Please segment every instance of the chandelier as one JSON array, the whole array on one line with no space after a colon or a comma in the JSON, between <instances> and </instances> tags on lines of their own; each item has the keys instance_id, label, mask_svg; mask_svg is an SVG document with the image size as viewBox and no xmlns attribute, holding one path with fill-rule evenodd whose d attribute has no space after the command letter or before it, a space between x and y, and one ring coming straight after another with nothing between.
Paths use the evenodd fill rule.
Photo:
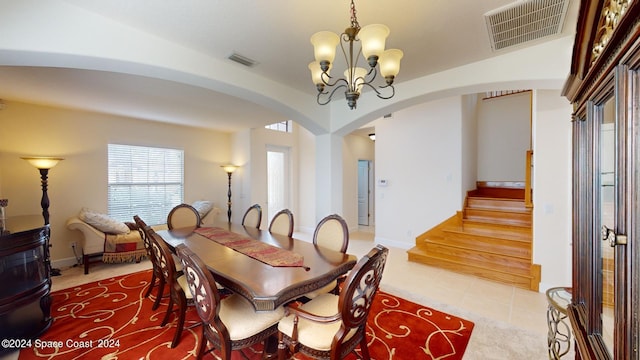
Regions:
<instances>
[{"instance_id":1,"label":"chandelier","mask_svg":"<svg viewBox=\"0 0 640 360\"><path fill-rule=\"evenodd\" d=\"M339 36L331 31L321 31L314 34L310 40L314 47L315 61L309 64L313 82L318 90L317 101L320 105L328 104L338 89L344 89L345 96L350 109L355 109L361 91L364 86L371 88L380 99L390 99L395 95L394 80L399 71L400 61L403 56L403 51L396 49L385 50L385 41L389 33L388 27L381 24L371 24L361 28L357 19L354 1L351 0L350 12L351 16L351 25ZM343 78L334 79L329 73L332 68L338 42L340 44L347 66ZM373 84L378 72L378 66L381 75L385 80L384 84L377 87ZM358 60L361 53L369 65L369 70L363 67L358 67ZM354 43L361 43L357 51L354 55ZM326 87L334 89L330 91L324 91Z\"/></svg>"}]
</instances>

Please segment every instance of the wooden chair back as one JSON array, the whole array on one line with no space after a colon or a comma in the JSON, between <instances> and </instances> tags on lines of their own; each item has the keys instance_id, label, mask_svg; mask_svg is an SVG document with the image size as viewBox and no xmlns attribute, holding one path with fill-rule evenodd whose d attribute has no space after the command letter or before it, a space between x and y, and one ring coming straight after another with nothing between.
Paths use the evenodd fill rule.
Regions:
<instances>
[{"instance_id":1,"label":"wooden chair back","mask_svg":"<svg viewBox=\"0 0 640 360\"><path fill-rule=\"evenodd\" d=\"M347 223L342 217L336 214L325 216L317 225L313 235L313 244L326 248L346 253L349 241L349 235Z\"/></svg>"},{"instance_id":2,"label":"wooden chair back","mask_svg":"<svg viewBox=\"0 0 640 360\"><path fill-rule=\"evenodd\" d=\"M174 284L177 277L176 274L176 264L170 250L164 240L158 235L155 232L151 227L147 227L147 232L151 240L151 245L156 262L159 269L167 284Z\"/></svg>"},{"instance_id":3,"label":"wooden chair back","mask_svg":"<svg viewBox=\"0 0 640 360\"><path fill-rule=\"evenodd\" d=\"M201 220L200 216L198 212L193 206L186 204L180 204L173 208L168 215L167 220L167 224L169 229L192 226L195 227L201 227Z\"/></svg>"},{"instance_id":4,"label":"wooden chair back","mask_svg":"<svg viewBox=\"0 0 640 360\"><path fill-rule=\"evenodd\" d=\"M293 215L289 209L283 209L276 214L271 221L268 231L272 233L283 235L290 237L292 237L294 228L294 220Z\"/></svg>"},{"instance_id":5,"label":"wooden chair back","mask_svg":"<svg viewBox=\"0 0 640 360\"><path fill-rule=\"evenodd\" d=\"M138 215L134 215L133 218L141 237L143 240L146 251L147 249L147 254L151 260L152 253L151 242L146 231L146 229L148 226Z\"/></svg>"},{"instance_id":6,"label":"wooden chair back","mask_svg":"<svg viewBox=\"0 0 640 360\"><path fill-rule=\"evenodd\" d=\"M242 225L251 227L260 228L262 215L262 210L260 204L255 204L248 208L243 217L242 221Z\"/></svg>"},{"instance_id":7,"label":"wooden chair back","mask_svg":"<svg viewBox=\"0 0 640 360\"><path fill-rule=\"evenodd\" d=\"M369 253L359 260L359 261L349 274L341 291L338 306L341 312L342 323L345 330L343 335L347 335L350 329L358 328L360 327L364 329L373 301L373 299L379 287L388 255L388 249L382 245L378 245L368 252Z\"/></svg>"},{"instance_id":8,"label":"wooden chair back","mask_svg":"<svg viewBox=\"0 0 640 360\"><path fill-rule=\"evenodd\" d=\"M201 259L193 251L183 244L176 246L176 252L182 263L184 275L185 275L189 289L191 292L196 310L203 324L210 325L216 330L221 344L228 344L231 342L229 333L226 327L219 317L220 305L221 299L213 276Z\"/></svg>"}]
</instances>

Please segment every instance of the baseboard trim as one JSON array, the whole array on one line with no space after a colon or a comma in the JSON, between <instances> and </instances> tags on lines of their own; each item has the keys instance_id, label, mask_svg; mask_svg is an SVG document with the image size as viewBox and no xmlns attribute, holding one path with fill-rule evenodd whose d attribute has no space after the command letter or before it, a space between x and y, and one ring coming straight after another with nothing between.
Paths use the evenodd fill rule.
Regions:
<instances>
[{"instance_id":1,"label":"baseboard trim","mask_svg":"<svg viewBox=\"0 0 640 360\"><path fill-rule=\"evenodd\" d=\"M376 236L375 238L375 242L383 245L389 247L393 247L408 250L415 246L415 243L411 243L401 242Z\"/></svg>"},{"instance_id":2,"label":"baseboard trim","mask_svg":"<svg viewBox=\"0 0 640 360\"><path fill-rule=\"evenodd\" d=\"M77 264L78 264L78 262L75 258L71 257L67 258L55 260L51 262L51 267L54 268L62 268L71 267Z\"/></svg>"}]
</instances>

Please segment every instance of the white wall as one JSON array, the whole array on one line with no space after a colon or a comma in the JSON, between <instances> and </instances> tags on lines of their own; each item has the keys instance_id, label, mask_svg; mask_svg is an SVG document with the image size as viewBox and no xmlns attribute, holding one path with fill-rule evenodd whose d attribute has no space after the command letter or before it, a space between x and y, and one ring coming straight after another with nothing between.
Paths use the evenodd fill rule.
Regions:
<instances>
[{"instance_id":1,"label":"white wall","mask_svg":"<svg viewBox=\"0 0 640 360\"><path fill-rule=\"evenodd\" d=\"M423 104L395 112L393 118L375 121L376 135L376 240L381 243L408 249L414 246L416 236L456 213L462 203L461 190L461 97L452 97ZM387 180L388 184L385 188L377 185L380 179Z\"/></svg>"},{"instance_id":2,"label":"white wall","mask_svg":"<svg viewBox=\"0 0 640 360\"><path fill-rule=\"evenodd\" d=\"M48 193L50 199L51 255L54 266L75 264L75 260L69 242L80 241L80 232L66 230L65 224L67 219L77 214L82 207L89 207L99 211L107 212L107 144L112 143L179 148L184 150L185 162L184 189L184 201L191 202L201 199L213 200L216 206L226 210L227 176L219 166L229 161L231 145L229 134L202 129L171 125L115 116L6 101L6 107L0 113L0 171L3 186L0 197L9 199L8 215L41 214L40 200L42 193L38 171L19 157L30 155L54 155L66 158L50 171Z\"/></svg>"},{"instance_id":3,"label":"white wall","mask_svg":"<svg viewBox=\"0 0 640 360\"><path fill-rule=\"evenodd\" d=\"M483 100L478 102L477 134L478 174L476 178L480 181L524 181L525 176L524 161L526 157L526 152L530 149L531 123L530 92Z\"/></svg>"},{"instance_id":4,"label":"white wall","mask_svg":"<svg viewBox=\"0 0 640 360\"><path fill-rule=\"evenodd\" d=\"M317 223L316 218L316 146L315 135L300 126L296 132L300 146L298 148L298 170L297 174L299 182L298 203L299 214L295 214L296 228L300 231L311 233L313 232Z\"/></svg>"},{"instance_id":5,"label":"white wall","mask_svg":"<svg viewBox=\"0 0 640 360\"><path fill-rule=\"evenodd\" d=\"M534 206L534 262L540 264L542 268L541 292L551 287L560 286L571 286L572 273L571 264L572 253L571 248L571 153L571 118L572 108L567 99L560 96L559 91L539 90L534 93L534 140L533 144L534 180L533 198Z\"/></svg>"}]
</instances>

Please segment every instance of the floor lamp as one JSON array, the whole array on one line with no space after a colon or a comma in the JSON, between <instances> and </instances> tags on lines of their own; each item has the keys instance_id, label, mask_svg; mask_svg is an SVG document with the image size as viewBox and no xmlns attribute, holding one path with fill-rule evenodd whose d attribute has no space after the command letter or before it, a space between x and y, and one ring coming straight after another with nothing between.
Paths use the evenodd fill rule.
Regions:
<instances>
[{"instance_id":1,"label":"floor lamp","mask_svg":"<svg viewBox=\"0 0 640 360\"><path fill-rule=\"evenodd\" d=\"M59 161L63 160L63 158L55 157L21 157L39 170L41 176L42 194L41 205L42 209L42 213L44 220L44 224L47 225L49 224L49 200L47 192L48 182L48 170L56 166Z\"/></svg>"},{"instance_id":2,"label":"floor lamp","mask_svg":"<svg viewBox=\"0 0 640 360\"><path fill-rule=\"evenodd\" d=\"M59 161L63 160L63 158L55 157L21 157L25 160L38 169L41 176L42 196L41 201L42 213L44 220L44 225L49 225L49 200L47 192L48 182L48 170L56 166ZM51 276L57 276L61 275L60 269L50 267L50 265L46 265L49 269Z\"/></svg>"},{"instance_id":3,"label":"floor lamp","mask_svg":"<svg viewBox=\"0 0 640 360\"><path fill-rule=\"evenodd\" d=\"M231 221L232 209L232 203L231 199L232 197L231 184L232 174L237 168L237 166L233 165L223 165L221 166L227 174L228 176L228 209L227 213L228 217L228 222L230 223Z\"/></svg>"}]
</instances>

